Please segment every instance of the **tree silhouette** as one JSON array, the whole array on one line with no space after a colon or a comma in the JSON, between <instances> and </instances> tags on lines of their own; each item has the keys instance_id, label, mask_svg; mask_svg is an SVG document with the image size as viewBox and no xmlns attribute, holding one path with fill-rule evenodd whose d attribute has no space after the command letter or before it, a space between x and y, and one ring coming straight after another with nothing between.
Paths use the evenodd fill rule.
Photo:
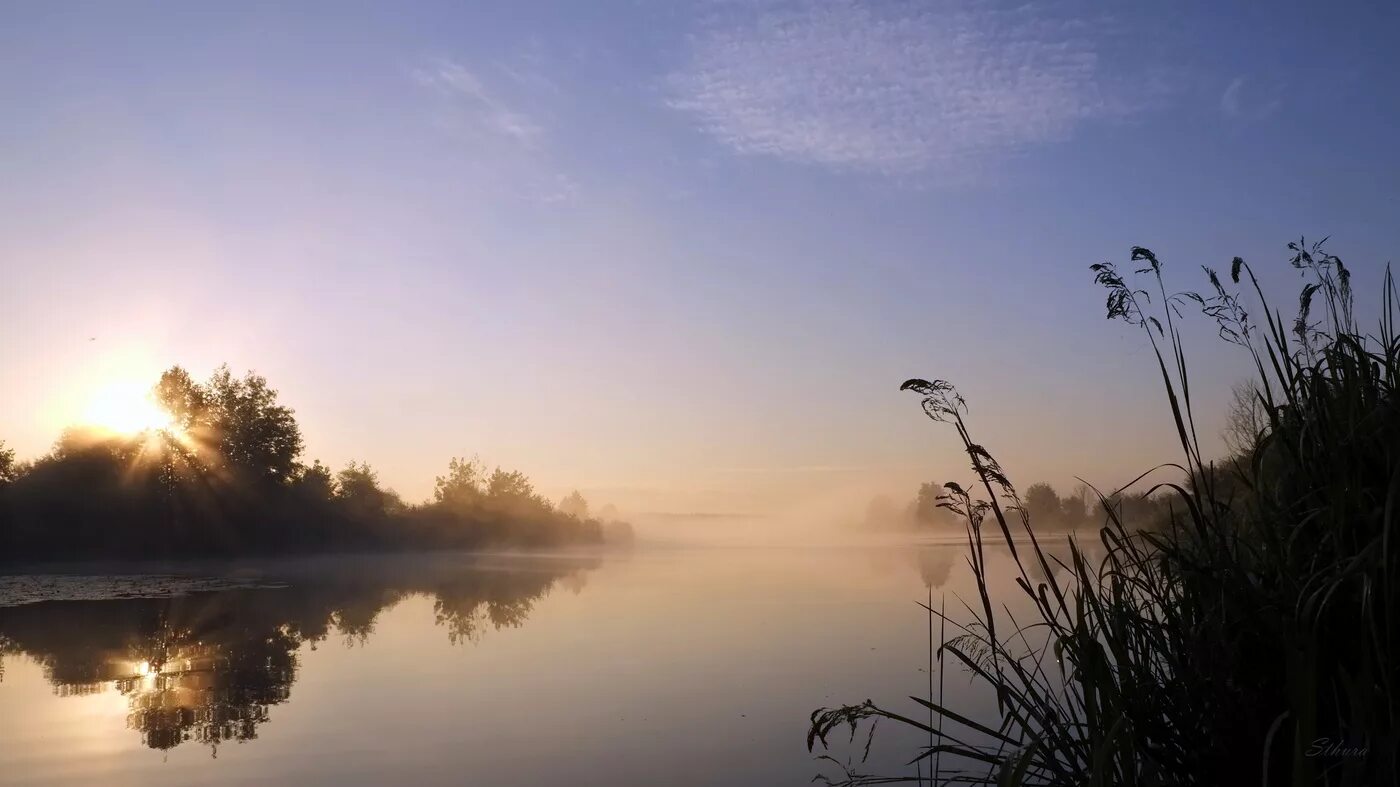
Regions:
<instances>
[{"instance_id":1,"label":"tree silhouette","mask_svg":"<svg viewBox=\"0 0 1400 787\"><path fill-rule=\"evenodd\" d=\"M877 530L898 527L904 523L900 508L889 495L876 495L867 504L864 515L864 524L866 528Z\"/></svg>"},{"instance_id":2,"label":"tree silhouette","mask_svg":"<svg viewBox=\"0 0 1400 787\"><path fill-rule=\"evenodd\" d=\"M498 468L488 475L479 461L454 458L436 482L432 501L411 507L383 485L369 463L353 462L334 475L322 462L301 463L302 435L294 414L262 376L250 372L238 378L224 365L202 384L184 369L174 365L155 382L152 396L170 413L171 427L122 436L79 429L66 430L50 452L31 463L17 464L11 451L0 444L0 559L163 557L365 549L472 549L489 545L546 546L602 541L602 523L587 516L586 505L562 513L540 496L524 473Z\"/></svg>"},{"instance_id":3,"label":"tree silhouette","mask_svg":"<svg viewBox=\"0 0 1400 787\"><path fill-rule=\"evenodd\" d=\"M1035 483L1028 487L1023 495L1023 499L1026 510L1032 522L1041 525L1057 523L1062 519L1062 510L1060 498L1051 486L1046 483Z\"/></svg>"},{"instance_id":4,"label":"tree silhouette","mask_svg":"<svg viewBox=\"0 0 1400 787\"><path fill-rule=\"evenodd\" d=\"M474 459L454 458L450 460L447 474L436 478L434 493L434 501L445 508L459 512L464 512L472 510L479 506L483 497L483 485L484 467Z\"/></svg>"},{"instance_id":5,"label":"tree silhouette","mask_svg":"<svg viewBox=\"0 0 1400 787\"><path fill-rule=\"evenodd\" d=\"M250 372L242 378L234 378L226 365L218 368L205 387L214 435L221 456L232 466L254 478L281 484L291 480L296 470L296 461L303 447L300 431L291 409L277 403L277 392L269 387L265 378Z\"/></svg>"},{"instance_id":6,"label":"tree silhouette","mask_svg":"<svg viewBox=\"0 0 1400 787\"><path fill-rule=\"evenodd\" d=\"M948 523L952 521L950 513L940 505L942 496L945 490L943 486L934 482L926 482L921 485L919 489L913 505L913 512L915 520L920 523L928 525Z\"/></svg>"},{"instance_id":7,"label":"tree silhouette","mask_svg":"<svg viewBox=\"0 0 1400 787\"><path fill-rule=\"evenodd\" d=\"M1269 424L1269 418L1256 386L1246 381L1234 384L1231 391L1231 400L1227 410L1226 423L1222 436L1231 457L1245 457L1251 454Z\"/></svg>"},{"instance_id":8,"label":"tree silhouette","mask_svg":"<svg viewBox=\"0 0 1400 787\"><path fill-rule=\"evenodd\" d=\"M339 488L337 480L329 468L318 460L314 460L312 465L301 467L293 483L294 488L310 500L327 501L334 499Z\"/></svg>"},{"instance_id":9,"label":"tree silhouette","mask_svg":"<svg viewBox=\"0 0 1400 787\"><path fill-rule=\"evenodd\" d=\"M153 389L153 396L160 405L171 417L173 425L182 432L193 433L208 425L209 409L208 397L204 388L192 378L186 370L179 366L174 366L163 373Z\"/></svg>"},{"instance_id":10,"label":"tree silhouette","mask_svg":"<svg viewBox=\"0 0 1400 787\"><path fill-rule=\"evenodd\" d=\"M8 483L14 479L17 470L16 465L15 454L13 450L6 448L4 441L0 439L0 484Z\"/></svg>"},{"instance_id":11,"label":"tree silhouette","mask_svg":"<svg viewBox=\"0 0 1400 787\"><path fill-rule=\"evenodd\" d=\"M559 511L564 515L573 517L579 519L588 519L589 509L588 503L578 491L574 490L562 499L558 507Z\"/></svg>"},{"instance_id":12,"label":"tree silhouette","mask_svg":"<svg viewBox=\"0 0 1400 787\"><path fill-rule=\"evenodd\" d=\"M518 471L506 471L498 467L493 472L487 480L486 493L489 498L499 501L520 502L534 502L536 498L533 487L528 478L522 473Z\"/></svg>"},{"instance_id":13,"label":"tree silhouette","mask_svg":"<svg viewBox=\"0 0 1400 787\"><path fill-rule=\"evenodd\" d=\"M1074 493L1061 499L1060 504L1063 520L1072 525L1087 523L1090 518L1091 507L1088 487L1080 486Z\"/></svg>"},{"instance_id":14,"label":"tree silhouette","mask_svg":"<svg viewBox=\"0 0 1400 787\"><path fill-rule=\"evenodd\" d=\"M376 473L368 463L357 463L352 461L337 474L337 498L355 515L368 518L381 517L400 507L397 497L393 492L380 487Z\"/></svg>"}]
</instances>

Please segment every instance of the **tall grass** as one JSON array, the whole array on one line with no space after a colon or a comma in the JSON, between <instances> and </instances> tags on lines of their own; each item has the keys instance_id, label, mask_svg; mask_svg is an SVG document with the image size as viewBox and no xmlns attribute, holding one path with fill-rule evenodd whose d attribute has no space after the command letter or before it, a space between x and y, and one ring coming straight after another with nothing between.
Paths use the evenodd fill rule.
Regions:
<instances>
[{"instance_id":1,"label":"tall grass","mask_svg":"<svg viewBox=\"0 0 1400 787\"><path fill-rule=\"evenodd\" d=\"M1156 255L1134 247L1130 274L1109 263L1092 266L1096 282L1107 289L1107 316L1140 329L1155 355L1183 458L1137 479L1170 475L1150 488L1173 496L1172 521L1154 532L1123 519L1104 494L1103 561L1091 562L1075 542L1065 564L1044 550L1007 474L969 432L966 403L946 381L908 380L930 419L953 426L971 462L976 490L949 484L941 503L964 519L978 596L966 624L944 619L953 634L937 648L941 667L957 663L995 694L998 719L973 719L931 697L910 699L938 718L929 724L870 702L813 712L808 738L810 749L837 729L888 720L929 733L931 743L914 754L920 762L942 757L939 783L1015 785L1384 785L1400 783L1397 765L1397 658L1397 520L1400 516L1400 354L1395 283L1387 270L1380 293L1380 322L1374 334L1361 331L1354 317L1350 273L1339 258L1301 240L1289 245L1291 265L1306 277L1292 322L1271 308L1249 264L1235 257L1226 282L1207 268L1208 292L1169 294ZM1244 349L1267 422L1246 453L1217 463L1201 450L1181 329L1188 309L1214 321L1222 338ZM1016 584L1035 610L1030 620L1018 621L990 596L986 542L1003 542L1011 554ZM918 777L877 778L847 769L839 784L915 781ZM1058 579L1050 562L1067 570Z\"/></svg>"}]
</instances>

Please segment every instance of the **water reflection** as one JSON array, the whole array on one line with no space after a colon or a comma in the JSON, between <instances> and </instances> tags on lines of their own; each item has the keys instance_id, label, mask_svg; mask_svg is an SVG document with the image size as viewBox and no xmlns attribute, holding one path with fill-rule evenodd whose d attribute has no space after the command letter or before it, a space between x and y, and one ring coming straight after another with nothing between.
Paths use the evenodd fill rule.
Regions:
<instances>
[{"instance_id":1,"label":"water reflection","mask_svg":"<svg viewBox=\"0 0 1400 787\"><path fill-rule=\"evenodd\" d=\"M297 676L299 648L339 636L354 644L372 636L378 615L408 596L423 595L432 598L436 621L453 644L478 641L486 630L523 626L535 603L558 584L577 592L598 561L588 557L512 558L440 556L425 558L328 559L256 569L283 586L204 592L179 597L43 602L0 608L0 655L25 654L41 665L46 678L59 696L80 696L114 689L128 700L127 724L149 748L166 750L192 740L216 749L222 742L254 740L271 707L288 701Z\"/></svg>"},{"instance_id":2,"label":"water reflection","mask_svg":"<svg viewBox=\"0 0 1400 787\"><path fill-rule=\"evenodd\" d=\"M910 551L910 555L919 573L925 587L931 589L942 589L950 577L955 561L960 558L955 551L943 546L919 546Z\"/></svg>"},{"instance_id":3,"label":"water reflection","mask_svg":"<svg viewBox=\"0 0 1400 787\"><path fill-rule=\"evenodd\" d=\"M1069 580L1073 567L1071 541L1077 544L1089 569L1094 572L1106 553L1102 543L1095 535L1052 535L1041 539L1040 548L1046 557L1049 572L1036 560L1027 556L1031 549L1031 543L1018 541L1018 550L1027 558L1023 562L1033 583L1048 583L1053 579L1062 585ZM925 588L935 590L942 589L948 582L956 565L967 567L969 546L956 542L918 544L896 554L918 572ZM1014 564L1011 551L999 536L984 536L984 553L999 566L1005 565L1009 570ZM994 582L1014 580L1014 575L993 571L991 577ZM872 560L878 564L892 559L888 553L872 553Z\"/></svg>"}]
</instances>

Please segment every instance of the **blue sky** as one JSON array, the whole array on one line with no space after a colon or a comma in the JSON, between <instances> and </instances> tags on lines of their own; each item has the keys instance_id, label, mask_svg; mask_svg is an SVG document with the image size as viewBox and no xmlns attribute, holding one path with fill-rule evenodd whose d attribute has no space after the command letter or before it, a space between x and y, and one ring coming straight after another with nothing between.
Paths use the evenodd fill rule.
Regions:
<instances>
[{"instance_id":1,"label":"blue sky","mask_svg":"<svg viewBox=\"0 0 1400 787\"><path fill-rule=\"evenodd\" d=\"M903 489L919 479L965 476L950 434L922 420L916 400L895 390L906 376L947 377L972 401L973 428L1022 484L1082 475L1109 485L1173 455L1168 422L1141 337L1105 321L1086 266L1144 244L1158 250L1180 287L1200 285L1199 267L1242 255L1266 270L1285 309L1297 286L1282 249L1291 237L1328 235L1362 282L1377 282L1397 243L1397 10L1390 5L823 2L360 4L13 4L0 28L0 370L0 436L26 456L39 455L103 380L150 377L176 362L202 376L220 362L265 373L300 414L310 454L335 464L365 458L410 499L426 495L449 456L466 454L528 471L552 495L573 487L632 508L744 510ZM1201 381L1197 402L1213 431L1240 359L1204 328L1189 335Z\"/></svg>"}]
</instances>

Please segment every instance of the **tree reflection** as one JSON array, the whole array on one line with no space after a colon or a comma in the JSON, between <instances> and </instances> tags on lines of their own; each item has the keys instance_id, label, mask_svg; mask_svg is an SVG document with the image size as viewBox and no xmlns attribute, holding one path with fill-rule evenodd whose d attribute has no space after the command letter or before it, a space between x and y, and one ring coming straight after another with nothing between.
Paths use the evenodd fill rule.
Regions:
<instances>
[{"instance_id":1,"label":"tree reflection","mask_svg":"<svg viewBox=\"0 0 1400 787\"><path fill-rule=\"evenodd\" d=\"M961 556L957 550L944 545L936 546L920 546L915 548L911 555L925 588L940 589L947 583L956 560Z\"/></svg>"},{"instance_id":2,"label":"tree reflection","mask_svg":"<svg viewBox=\"0 0 1400 787\"><path fill-rule=\"evenodd\" d=\"M432 597L436 621L453 642L478 642L486 630L522 626L536 603L563 579L576 589L597 561L589 558L515 559L437 556L427 558L325 559L308 564L286 565L271 575L286 583L286 587L214 591L173 598L117 599L106 601L50 601L0 609L0 654L25 654L37 662L59 696L80 696L114 689L128 700L127 722L149 748L167 750L190 740L209 745L214 755L222 742L252 740L269 717L271 707L288 701L300 666L298 652L304 644L314 647L334 634L361 643L372 635L379 614L408 596Z\"/></svg>"},{"instance_id":3,"label":"tree reflection","mask_svg":"<svg viewBox=\"0 0 1400 787\"><path fill-rule=\"evenodd\" d=\"M152 748L168 749L190 739L216 747L219 743L230 740L242 741L256 738L256 726L268 720L270 706L287 701L296 672L298 641L282 630L267 636L229 644L166 640L150 652L150 659L134 663L132 674L115 680L116 689L129 698L128 726L140 732L144 744Z\"/></svg>"}]
</instances>

